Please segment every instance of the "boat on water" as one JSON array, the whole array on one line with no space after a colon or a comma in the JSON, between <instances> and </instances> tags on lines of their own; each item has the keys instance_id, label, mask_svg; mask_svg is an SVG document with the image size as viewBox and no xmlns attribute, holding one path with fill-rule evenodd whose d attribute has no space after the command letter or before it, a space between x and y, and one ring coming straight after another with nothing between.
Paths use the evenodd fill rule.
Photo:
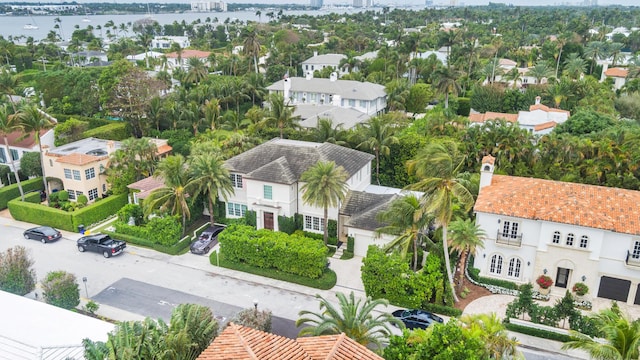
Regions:
<instances>
[{"instance_id":1,"label":"boat on water","mask_svg":"<svg viewBox=\"0 0 640 360\"><path fill-rule=\"evenodd\" d=\"M82 22L91 22L91 18L90 20L86 15L82 20Z\"/></svg>"},{"instance_id":2,"label":"boat on water","mask_svg":"<svg viewBox=\"0 0 640 360\"><path fill-rule=\"evenodd\" d=\"M36 30L40 28L36 25L32 24L25 24L23 27L23 29L28 30Z\"/></svg>"}]
</instances>

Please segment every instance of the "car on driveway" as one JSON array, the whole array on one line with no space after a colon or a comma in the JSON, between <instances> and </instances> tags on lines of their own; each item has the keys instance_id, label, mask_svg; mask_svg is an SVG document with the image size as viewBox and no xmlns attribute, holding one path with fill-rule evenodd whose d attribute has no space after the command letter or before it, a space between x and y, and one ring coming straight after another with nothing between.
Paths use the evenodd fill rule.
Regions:
<instances>
[{"instance_id":1,"label":"car on driveway","mask_svg":"<svg viewBox=\"0 0 640 360\"><path fill-rule=\"evenodd\" d=\"M402 321L407 329L424 329L428 328L431 324L436 323L443 323L443 319L435 314L423 310L415 309L401 309L393 312L392 315L396 318Z\"/></svg>"},{"instance_id":2,"label":"car on driveway","mask_svg":"<svg viewBox=\"0 0 640 360\"><path fill-rule=\"evenodd\" d=\"M44 244L48 242L52 242L57 240L61 238L62 234L57 230L51 227L45 226L41 226L39 227L35 227L24 231L23 235L25 239L32 239L40 241Z\"/></svg>"},{"instance_id":3,"label":"car on driveway","mask_svg":"<svg viewBox=\"0 0 640 360\"><path fill-rule=\"evenodd\" d=\"M96 234L94 235L89 235L81 237L77 241L77 247L80 252L90 251L102 253L105 258L109 258L122 253L126 246L124 241L112 239L108 234Z\"/></svg>"},{"instance_id":4,"label":"car on driveway","mask_svg":"<svg viewBox=\"0 0 640 360\"><path fill-rule=\"evenodd\" d=\"M211 249L216 243L218 234L223 231L225 227L217 225L213 225L204 230L198 238L190 246L190 251L195 254L199 254L200 255L208 253Z\"/></svg>"}]
</instances>

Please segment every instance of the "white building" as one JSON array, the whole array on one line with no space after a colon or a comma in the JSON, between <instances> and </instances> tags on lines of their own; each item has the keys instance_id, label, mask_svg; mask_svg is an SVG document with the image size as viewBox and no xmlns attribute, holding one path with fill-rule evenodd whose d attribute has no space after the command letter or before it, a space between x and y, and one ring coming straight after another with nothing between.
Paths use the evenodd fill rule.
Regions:
<instances>
[{"instance_id":1,"label":"white building","mask_svg":"<svg viewBox=\"0 0 640 360\"><path fill-rule=\"evenodd\" d=\"M223 12L227 11L227 3L220 1L202 1L198 2L191 2L191 10L195 12L207 12L216 11Z\"/></svg>"},{"instance_id":2,"label":"white building","mask_svg":"<svg viewBox=\"0 0 640 360\"><path fill-rule=\"evenodd\" d=\"M522 283L534 283L538 276L545 274L553 279L552 294L561 296L577 282L583 282L589 286L589 296L623 301L629 304L640 304L640 206L640 192L621 189L539 179L508 176L494 175L494 157L486 156L482 161L479 195L475 204L476 222L486 233L483 249L478 250L473 267L480 269L480 275Z\"/></svg>"},{"instance_id":3,"label":"white building","mask_svg":"<svg viewBox=\"0 0 640 360\"><path fill-rule=\"evenodd\" d=\"M347 56L342 54L328 54L318 55L317 51L314 51L314 55L310 58L302 62L301 65L302 68L305 73L309 72L320 71L326 68L330 68L337 72L339 76L348 72L340 68L340 63L342 60L347 58Z\"/></svg>"},{"instance_id":4,"label":"white building","mask_svg":"<svg viewBox=\"0 0 640 360\"><path fill-rule=\"evenodd\" d=\"M152 40L151 47L153 49L170 49L173 43L177 43L181 49L189 48L190 44L189 38L186 36L157 36Z\"/></svg>"},{"instance_id":5,"label":"white building","mask_svg":"<svg viewBox=\"0 0 640 360\"><path fill-rule=\"evenodd\" d=\"M39 152L39 147L35 139L34 132L25 137L23 131L16 131L11 133L7 134L7 141L9 148L9 152L16 168L20 170L20 161L24 154L30 152ZM55 138L54 130L53 128L40 131L40 139L42 147L53 147ZM9 166L11 169L11 161L4 145L4 140L0 140L0 163ZM43 112L52 122L57 123L57 120L49 115Z\"/></svg>"}]
</instances>

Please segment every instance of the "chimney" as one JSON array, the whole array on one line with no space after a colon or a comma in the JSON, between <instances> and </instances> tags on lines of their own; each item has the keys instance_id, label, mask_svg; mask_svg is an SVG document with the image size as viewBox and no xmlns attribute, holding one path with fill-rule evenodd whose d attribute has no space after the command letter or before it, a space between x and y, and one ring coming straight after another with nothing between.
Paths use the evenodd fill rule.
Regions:
<instances>
[{"instance_id":1,"label":"chimney","mask_svg":"<svg viewBox=\"0 0 640 360\"><path fill-rule=\"evenodd\" d=\"M481 164L481 172L480 176L479 193L483 187L491 185L493 172L494 172L494 167L495 159L492 155L487 155L483 157Z\"/></svg>"},{"instance_id":2,"label":"chimney","mask_svg":"<svg viewBox=\"0 0 640 360\"><path fill-rule=\"evenodd\" d=\"M535 101L535 105L539 105L541 102L541 98L540 96L536 96Z\"/></svg>"},{"instance_id":3,"label":"chimney","mask_svg":"<svg viewBox=\"0 0 640 360\"><path fill-rule=\"evenodd\" d=\"M316 51L314 51L313 54L314 57L317 57L318 56L318 52Z\"/></svg>"},{"instance_id":4,"label":"chimney","mask_svg":"<svg viewBox=\"0 0 640 360\"><path fill-rule=\"evenodd\" d=\"M330 75L330 80L331 82L335 82L336 81L338 77L336 72L332 72Z\"/></svg>"},{"instance_id":5,"label":"chimney","mask_svg":"<svg viewBox=\"0 0 640 360\"><path fill-rule=\"evenodd\" d=\"M288 100L290 96L291 84L291 79L287 76L286 75L283 81L283 97L285 100L285 102L287 98Z\"/></svg>"},{"instance_id":6,"label":"chimney","mask_svg":"<svg viewBox=\"0 0 640 360\"><path fill-rule=\"evenodd\" d=\"M309 70L305 73L306 80L314 79L313 78L313 71Z\"/></svg>"}]
</instances>

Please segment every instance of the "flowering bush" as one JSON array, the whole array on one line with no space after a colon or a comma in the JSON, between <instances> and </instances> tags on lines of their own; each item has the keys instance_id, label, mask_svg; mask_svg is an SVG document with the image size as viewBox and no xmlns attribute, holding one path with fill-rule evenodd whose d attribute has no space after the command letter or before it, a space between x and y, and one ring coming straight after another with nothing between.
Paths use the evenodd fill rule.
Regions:
<instances>
[{"instance_id":1,"label":"flowering bush","mask_svg":"<svg viewBox=\"0 0 640 360\"><path fill-rule=\"evenodd\" d=\"M589 289L587 285L581 282L579 282L573 285L572 291L577 295L580 296L582 296L588 293Z\"/></svg>"},{"instance_id":2,"label":"flowering bush","mask_svg":"<svg viewBox=\"0 0 640 360\"><path fill-rule=\"evenodd\" d=\"M546 275L542 275L537 278L536 283L541 287L539 288L546 289L553 285L553 280L548 276Z\"/></svg>"}]
</instances>

